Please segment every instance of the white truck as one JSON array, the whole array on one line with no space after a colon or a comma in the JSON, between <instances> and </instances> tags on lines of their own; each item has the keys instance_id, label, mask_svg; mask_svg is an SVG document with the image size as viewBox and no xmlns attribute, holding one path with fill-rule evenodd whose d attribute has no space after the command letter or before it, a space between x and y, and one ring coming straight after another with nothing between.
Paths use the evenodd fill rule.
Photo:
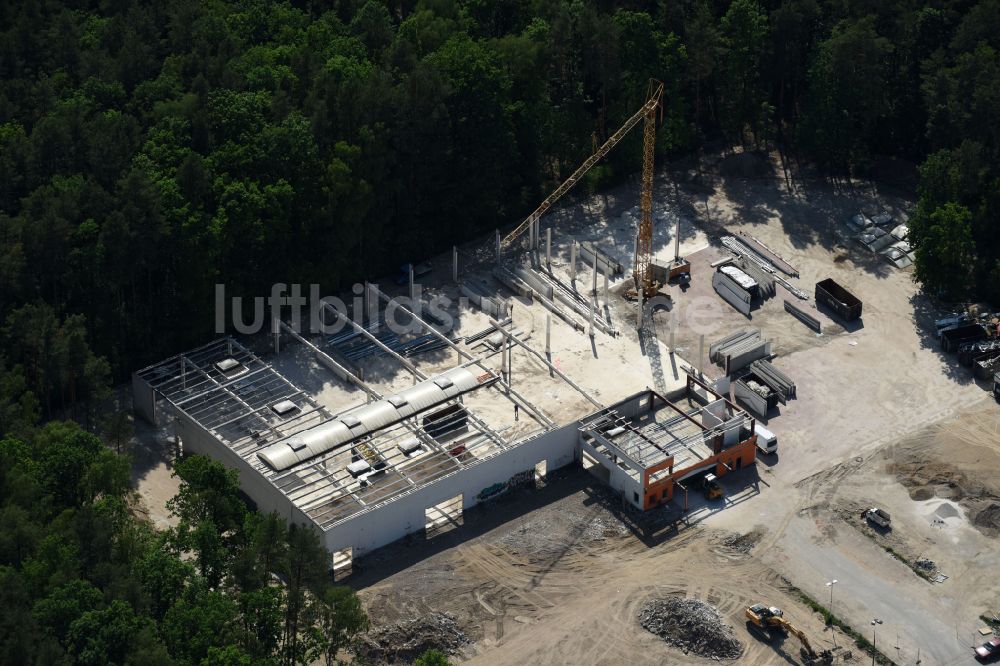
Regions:
<instances>
[{"instance_id":1,"label":"white truck","mask_svg":"<svg viewBox=\"0 0 1000 666\"><path fill-rule=\"evenodd\" d=\"M777 452L777 437L770 431L758 422L755 422L754 430L757 437L756 444L757 448L764 454L771 454Z\"/></svg>"},{"instance_id":2,"label":"white truck","mask_svg":"<svg viewBox=\"0 0 1000 666\"><path fill-rule=\"evenodd\" d=\"M868 509L863 513L863 517L868 521L881 528L890 528L891 520L889 513L880 508L873 507Z\"/></svg>"}]
</instances>

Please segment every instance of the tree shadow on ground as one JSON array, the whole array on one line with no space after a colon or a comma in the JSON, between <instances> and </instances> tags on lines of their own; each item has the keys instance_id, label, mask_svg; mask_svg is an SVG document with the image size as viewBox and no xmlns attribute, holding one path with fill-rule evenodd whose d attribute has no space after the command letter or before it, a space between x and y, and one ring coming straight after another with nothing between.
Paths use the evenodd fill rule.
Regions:
<instances>
[{"instance_id":1,"label":"tree shadow on ground","mask_svg":"<svg viewBox=\"0 0 1000 666\"><path fill-rule=\"evenodd\" d=\"M917 292L910 297L910 302L913 307L913 323L920 337L920 347L937 356L941 367L947 377L959 385L975 384L985 391L991 390L992 382L977 379L971 368L962 367L959 362L956 353L948 353L942 349L939 336L934 321L952 309L943 304L937 302L921 292Z\"/></svg>"}]
</instances>

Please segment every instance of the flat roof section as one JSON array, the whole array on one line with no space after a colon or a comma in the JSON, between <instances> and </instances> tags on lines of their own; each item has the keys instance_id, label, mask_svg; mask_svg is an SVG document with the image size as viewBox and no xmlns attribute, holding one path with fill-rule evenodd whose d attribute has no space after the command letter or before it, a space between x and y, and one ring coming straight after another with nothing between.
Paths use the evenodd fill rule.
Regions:
<instances>
[{"instance_id":1,"label":"flat roof section","mask_svg":"<svg viewBox=\"0 0 1000 666\"><path fill-rule=\"evenodd\" d=\"M414 488L436 480L512 445L503 436L503 431L491 429L458 401L460 393L449 395L443 385L466 392L492 384L497 376L484 377L479 368L458 367L434 376L410 389L432 384L437 392L432 397L428 387L418 389L426 400L413 397L418 409L403 421L374 423L352 439L278 471L261 460L260 453L331 424L362 423L357 412L382 402L391 405L392 395L378 401L352 405L338 412L324 406L236 340L223 338L135 373L177 412L184 414L263 477L324 530L375 505L394 500ZM438 434L432 437L425 431L424 418L451 409L434 424ZM360 460L368 462L370 470L354 476L347 466ZM448 430L448 418L461 425ZM405 389L395 395L407 395Z\"/></svg>"}]
</instances>

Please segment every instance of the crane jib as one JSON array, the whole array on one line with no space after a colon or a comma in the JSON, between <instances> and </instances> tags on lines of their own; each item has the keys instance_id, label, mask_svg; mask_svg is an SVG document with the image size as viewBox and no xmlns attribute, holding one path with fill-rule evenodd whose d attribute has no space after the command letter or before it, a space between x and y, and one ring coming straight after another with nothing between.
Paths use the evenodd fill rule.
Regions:
<instances>
[{"instance_id":1,"label":"crane jib","mask_svg":"<svg viewBox=\"0 0 1000 666\"><path fill-rule=\"evenodd\" d=\"M536 210L503 239L502 246L507 247L542 216L554 203L570 189L602 158L641 120L660 107L664 87L662 82L656 81L651 81L650 89L651 93L645 104L632 116L592 155L540 204Z\"/></svg>"}]
</instances>

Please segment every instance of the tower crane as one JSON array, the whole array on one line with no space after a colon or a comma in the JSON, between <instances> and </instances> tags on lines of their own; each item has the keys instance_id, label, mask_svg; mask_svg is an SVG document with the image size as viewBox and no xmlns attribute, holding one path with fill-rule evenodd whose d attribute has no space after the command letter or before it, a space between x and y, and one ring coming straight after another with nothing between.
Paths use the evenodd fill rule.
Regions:
<instances>
[{"instance_id":1,"label":"tower crane","mask_svg":"<svg viewBox=\"0 0 1000 666\"><path fill-rule=\"evenodd\" d=\"M654 154L657 113L662 114L663 83L651 78L647 91L647 99L641 108L634 114L589 157L561 184L523 221L503 239L502 246L507 247L542 217L554 203L576 184L593 166L610 152L639 122L643 120L643 163L640 202L640 220L636 238L636 249L633 274L636 292L641 290L646 298L654 296L660 286L653 280L651 268L653 249L653 225L652 210Z\"/></svg>"}]
</instances>

